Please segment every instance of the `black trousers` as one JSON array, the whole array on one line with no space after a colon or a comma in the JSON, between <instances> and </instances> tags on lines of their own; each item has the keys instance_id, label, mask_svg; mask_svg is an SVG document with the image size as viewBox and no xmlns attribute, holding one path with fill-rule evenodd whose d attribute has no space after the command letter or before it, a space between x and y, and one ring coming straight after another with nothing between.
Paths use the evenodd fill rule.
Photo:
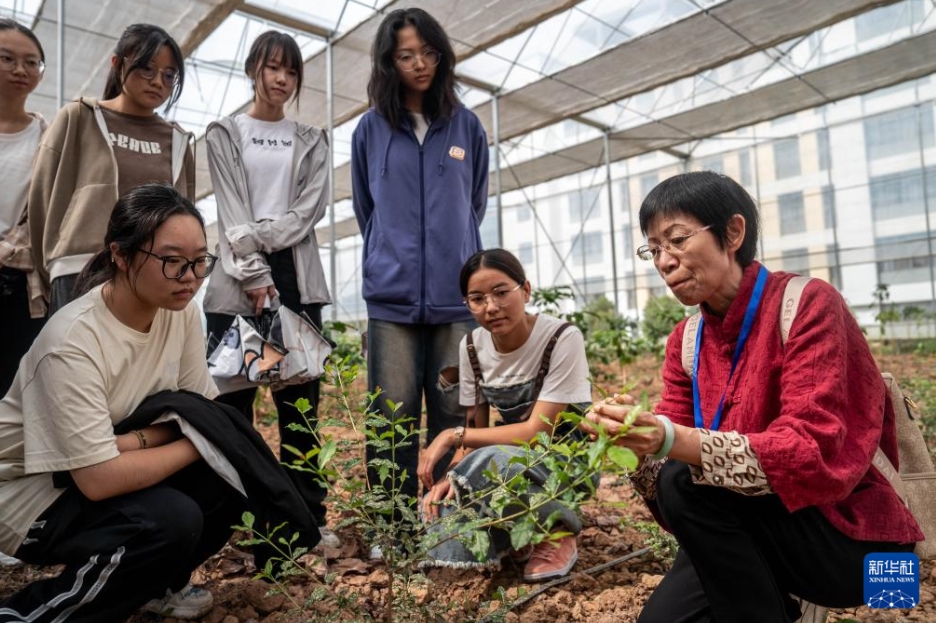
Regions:
<instances>
[{"instance_id":1,"label":"black trousers","mask_svg":"<svg viewBox=\"0 0 936 623\"><path fill-rule=\"evenodd\" d=\"M57 277L51 281L50 290L50 298L48 315L50 316L76 298L75 286L77 285L78 274L74 274Z\"/></svg>"},{"instance_id":2,"label":"black trousers","mask_svg":"<svg viewBox=\"0 0 936 623\"><path fill-rule=\"evenodd\" d=\"M320 388L319 380L308 383L288 386L272 393L278 414L278 426L282 445L288 445L306 452L318 446L315 436L299 431L290 430L289 424L294 423L306 426L306 421L291 404L300 398L307 398L312 409L305 415L313 426L317 419ZM296 313L305 312L319 329L322 325L322 304L302 304L291 249L285 249L266 256L281 303ZM326 510L324 504L327 490L313 474L286 468L286 472L300 493L320 526L325 526ZM253 403L256 396L256 389L251 388L220 395L217 400L240 410L250 423L254 421ZM236 318L227 314L206 313L209 344L215 344ZM297 457L281 448L280 461L290 462Z\"/></svg>"},{"instance_id":3,"label":"black trousers","mask_svg":"<svg viewBox=\"0 0 936 623\"><path fill-rule=\"evenodd\" d=\"M774 623L788 623L800 617L799 607L791 597L791 593L818 605L837 608L860 606L863 601L863 572L865 555L874 552L911 552L914 544L896 544L853 540L834 528L815 506L789 513L776 495L744 496L719 487L693 484L688 464L670 459L660 471L657 488L659 510L681 546L674 565L651 596L637 623Z\"/></svg>"},{"instance_id":4,"label":"black trousers","mask_svg":"<svg viewBox=\"0 0 936 623\"><path fill-rule=\"evenodd\" d=\"M0 604L0 622L48 623L65 619L71 623L113 623L125 620L150 599L164 595L166 589L179 590L189 581L192 571L227 543L245 505L245 498L227 484L202 460L182 470L154 487L97 502L88 501L75 487L70 488L33 524L26 541L16 552L17 558L36 565L65 564L60 576L34 582Z\"/></svg>"},{"instance_id":5,"label":"black trousers","mask_svg":"<svg viewBox=\"0 0 936 623\"><path fill-rule=\"evenodd\" d=\"M29 349L45 323L46 318L36 319L30 318L26 272L3 266L0 270L0 346L0 399L5 395L12 385L21 358Z\"/></svg>"}]
</instances>

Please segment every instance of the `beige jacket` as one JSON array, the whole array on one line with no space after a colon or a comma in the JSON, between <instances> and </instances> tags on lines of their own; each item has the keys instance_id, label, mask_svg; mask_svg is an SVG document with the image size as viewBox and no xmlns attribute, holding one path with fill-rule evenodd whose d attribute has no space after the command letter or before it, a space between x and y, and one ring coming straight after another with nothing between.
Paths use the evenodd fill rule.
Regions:
<instances>
[{"instance_id":1,"label":"beige jacket","mask_svg":"<svg viewBox=\"0 0 936 623\"><path fill-rule=\"evenodd\" d=\"M80 98L61 109L44 135L38 151L28 198L28 222L36 269L48 285L54 277L77 274L94 254L101 250L110 215L118 197L118 168L103 115L96 99ZM195 195L195 163L192 145L194 136L173 123L172 158L172 183L181 194L194 201Z\"/></svg>"}]
</instances>

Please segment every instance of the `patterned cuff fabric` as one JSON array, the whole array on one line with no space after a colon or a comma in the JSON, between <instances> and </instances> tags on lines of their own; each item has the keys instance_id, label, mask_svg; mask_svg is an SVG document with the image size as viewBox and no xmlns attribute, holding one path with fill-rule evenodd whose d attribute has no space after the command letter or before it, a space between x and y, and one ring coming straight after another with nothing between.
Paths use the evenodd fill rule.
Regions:
<instances>
[{"instance_id":1,"label":"patterned cuff fabric","mask_svg":"<svg viewBox=\"0 0 936 623\"><path fill-rule=\"evenodd\" d=\"M699 428L702 466L690 466L694 483L699 484L723 487L741 494L753 496L770 494L774 492L756 455L751 448L747 437L734 431L715 431Z\"/></svg>"},{"instance_id":2,"label":"patterned cuff fabric","mask_svg":"<svg viewBox=\"0 0 936 623\"><path fill-rule=\"evenodd\" d=\"M657 477L659 472L666 460L653 460L646 456L638 469L629 475L629 479L636 492L644 498L648 500L656 500L656 487Z\"/></svg>"}]
</instances>

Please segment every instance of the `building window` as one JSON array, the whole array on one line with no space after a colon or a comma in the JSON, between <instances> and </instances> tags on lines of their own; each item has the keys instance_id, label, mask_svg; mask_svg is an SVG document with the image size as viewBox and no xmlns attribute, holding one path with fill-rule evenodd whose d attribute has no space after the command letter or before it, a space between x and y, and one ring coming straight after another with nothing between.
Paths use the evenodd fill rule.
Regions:
<instances>
[{"instance_id":1,"label":"building window","mask_svg":"<svg viewBox=\"0 0 936 623\"><path fill-rule=\"evenodd\" d=\"M699 162L699 170L707 171L711 171L724 174L724 165L722 156L719 155L702 159Z\"/></svg>"},{"instance_id":2,"label":"building window","mask_svg":"<svg viewBox=\"0 0 936 623\"><path fill-rule=\"evenodd\" d=\"M753 180L751 166L751 155L749 149L745 149L738 154L739 162L739 183L746 188L750 188L753 184Z\"/></svg>"},{"instance_id":3,"label":"building window","mask_svg":"<svg viewBox=\"0 0 936 623\"><path fill-rule=\"evenodd\" d=\"M576 301L579 306L585 305L590 302L605 296L606 292L605 289L606 285L604 276L596 276L579 282L576 292Z\"/></svg>"},{"instance_id":4,"label":"building window","mask_svg":"<svg viewBox=\"0 0 936 623\"><path fill-rule=\"evenodd\" d=\"M654 172L649 174L642 175L640 178L640 183L641 199L645 198L658 183L658 174Z\"/></svg>"},{"instance_id":5,"label":"building window","mask_svg":"<svg viewBox=\"0 0 936 623\"><path fill-rule=\"evenodd\" d=\"M809 274L809 254L807 248L797 248L785 251L782 253L783 266L783 270L787 272L802 274Z\"/></svg>"},{"instance_id":6,"label":"building window","mask_svg":"<svg viewBox=\"0 0 936 623\"><path fill-rule=\"evenodd\" d=\"M921 146L925 148L932 147L934 143L934 127L932 107L928 106L924 108L909 107L874 116L864 120L864 132L868 160L873 160L918 151Z\"/></svg>"},{"instance_id":7,"label":"building window","mask_svg":"<svg viewBox=\"0 0 936 623\"><path fill-rule=\"evenodd\" d=\"M783 179L799 176L801 172L799 152L799 141L797 137L779 140L773 143L775 179Z\"/></svg>"},{"instance_id":8,"label":"building window","mask_svg":"<svg viewBox=\"0 0 936 623\"><path fill-rule=\"evenodd\" d=\"M831 167L831 157L829 141L829 134L827 128L822 128L816 132L819 167L819 171L828 171Z\"/></svg>"},{"instance_id":9,"label":"building window","mask_svg":"<svg viewBox=\"0 0 936 623\"><path fill-rule=\"evenodd\" d=\"M528 205L521 205L516 208L516 215L517 222L525 222L531 220L531 211Z\"/></svg>"},{"instance_id":10,"label":"building window","mask_svg":"<svg viewBox=\"0 0 936 623\"><path fill-rule=\"evenodd\" d=\"M918 234L910 234L876 239L875 251L878 258L878 282L888 285L907 284L929 282L931 278L930 266L931 258L929 254L926 238Z\"/></svg>"},{"instance_id":11,"label":"building window","mask_svg":"<svg viewBox=\"0 0 936 623\"><path fill-rule=\"evenodd\" d=\"M777 199L780 222L780 231L782 236L806 232L806 226L804 204L802 192L795 192L779 195Z\"/></svg>"},{"instance_id":12,"label":"building window","mask_svg":"<svg viewBox=\"0 0 936 623\"><path fill-rule=\"evenodd\" d=\"M824 227L827 229L836 229L835 201L835 196L833 187L829 186L824 186L821 191L822 204L824 219Z\"/></svg>"},{"instance_id":13,"label":"building window","mask_svg":"<svg viewBox=\"0 0 936 623\"><path fill-rule=\"evenodd\" d=\"M895 31L905 28L920 21L926 13L925 0L913 0L909 2L900 2L860 14L855 18L856 38L860 42L884 35L890 35Z\"/></svg>"},{"instance_id":14,"label":"building window","mask_svg":"<svg viewBox=\"0 0 936 623\"><path fill-rule=\"evenodd\" d=\"M534 254L533 243L525 242L520 244L518 251L518 258L522 265L530 265L534 263Z\"/></svg>"},{"instance_id":15,"label":"building window","mask_svg":"<svg viewBox=\"0 0 936 623\"><path fill-rule=\"evenodd\" d=\"M872 214L875 221L880 221L895 218L923 215L925 211L924 188L923 177L920 170L880 176L871 179L869 186ZM931 178L936 171L929 169L926 177ZM928 184L930 191L934 190L934 182Z\"/></svg>"},{"instance_id":16,"label":"building window","mask_svg":"<svg viewBox=\"0 0 936 623\"><path fill-rule=\"evenodd\" d=\"M568 194L569 208L569 218L571 222L576 223L592 219L599 216L600 206L600 187L594 187L572 192Z\"/></svg>"},{"instance_id":17,"label":"building window","mask_svg":"<svg viewBox=\"0 0 936 623\"><path fill-rule=\"evenodd\" d=\"M603 232L587 232L577 234L572 241L572 257L574 263L581 264L591 264L603 261Z\"/></svg>"}]
</instances>

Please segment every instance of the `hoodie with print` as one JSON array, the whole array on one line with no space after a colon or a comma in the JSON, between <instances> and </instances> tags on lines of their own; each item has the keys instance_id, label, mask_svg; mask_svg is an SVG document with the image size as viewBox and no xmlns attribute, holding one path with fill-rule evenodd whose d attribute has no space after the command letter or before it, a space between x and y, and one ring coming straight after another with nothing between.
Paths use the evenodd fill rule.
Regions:
<instances>
[{"instance_id":1,"label":"hoodie with print","mask_svg":"<svg viewBox=\"0 0 936 623\"><path fill-rule=\"evenodd\" d=\"M79 273L85 264L102 248L110 216L118 197L118 164L100 105L94 98L80 98L63 106L44 135L37 152L28 198L28 223L36 270L47 283L56 277ZM195 201L195 166L192 144L195 137L173 122L171 164L172 179L168 180L183 196Z\"/></svg>"},{"instance_id":2,"label":"hoodie with print","mask_svg":"<svg viewBox=\"0 0 936 623\"><path fill-rule=\"evenodd\" d=\"M459 284L459 273L464 262L481 247L479 228L487 203L489 153L485 131L474 113L459 105L448 120L438 119L431 124L421 146L407 118L399 130L393 130L381 114L372 108L363 116L352 136L352 175L353 207L363 238L363 294L370 318L404 324L444 324L471 319L471 315L463 304Z\"/></svg>"}]
</instances>

